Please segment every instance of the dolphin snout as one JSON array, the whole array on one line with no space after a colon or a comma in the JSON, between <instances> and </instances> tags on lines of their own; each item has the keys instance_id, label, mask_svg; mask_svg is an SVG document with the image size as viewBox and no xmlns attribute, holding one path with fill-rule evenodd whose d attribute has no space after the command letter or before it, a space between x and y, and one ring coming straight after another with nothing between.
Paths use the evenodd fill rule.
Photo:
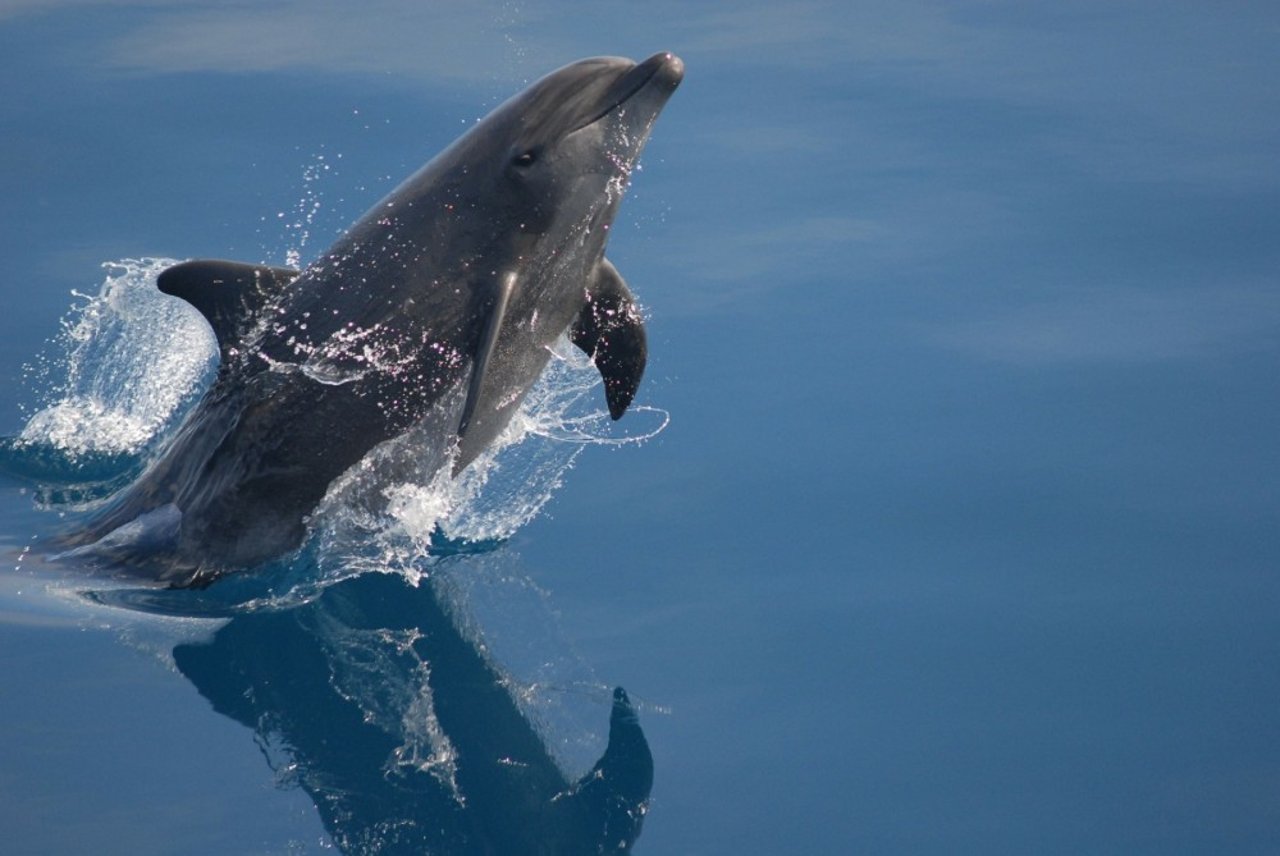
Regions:
<instances>
[{"instance_id":1,"label":"dolphin snout","mask_svg":"<svg viewBox=\"0 0 1280 856\"><path fill-rule=\"evenodd\" d=\"M638 65L637 70L641 70L645 77L651 77L654 83L664 86L670 90L674 90L682 81L684 74L684 62L672 52L659 52Z\"/></svg>"},{"instance_id":2,"label":"dolphin snout","mask_svg":"<svg viewBox=\"0 0 1280 856\"><path fill-rule=\"evenodd\" d=\"M660 52L633 66L612 84L616 101L621 103L642 92L661 92L664 98L670 95L680 83L684 74L684 64L677 56L669 52Z\"/></svg>"},{"instance_id":3,"label":"dolphin snout","mask_svg":"<svg viewBox=\"0 0 1280 856\"><path fill-rule=\"evenodd\" d=\"M671 52L661 52L635 65L626 59L608 58L586 61L595 64L608 63L614 76L605 86L602 96L589 106L594 108L573 123L572 129L577 130L598 121L621 105L637 99L635 103L643 102L648 104L653 115L657 113L682 80L684 73L684 63Z\"/></svg>"}]
</instances>

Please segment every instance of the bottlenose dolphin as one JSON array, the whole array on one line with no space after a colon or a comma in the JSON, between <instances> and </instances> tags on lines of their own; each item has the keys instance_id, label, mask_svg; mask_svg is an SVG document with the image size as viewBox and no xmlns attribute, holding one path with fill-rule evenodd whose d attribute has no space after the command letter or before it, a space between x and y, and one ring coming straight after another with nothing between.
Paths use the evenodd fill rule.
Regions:
<instances>
[{"instance_id":1,"label":"bottlenose dolphin","mask_svg":"<svg viewBox=\"0 0 1280 856\"><path fill-rule=\"evenodd\" d=\"M178 585L202 584L231 569L250 566L290 551L303 542L306 520L333 481L372 449L427 419L456 439L455 476L500 434L547 363L552 342L565 333L599 368L611 417L621 418L637 390L646 361L646 338L634 297L603 251L628 178L661 109L684 76L681 59L663 52L641 62L605 57L582 60L555 71L505 102L370 209L324 255L302 270L214 260L185 261L159 274L158 289L186 300L202 313L217 337L221 363L215 381L153 464L68 544L90 544L141 518L166 521L174 540L160 578Z\"/></svg>"}]
</instances>

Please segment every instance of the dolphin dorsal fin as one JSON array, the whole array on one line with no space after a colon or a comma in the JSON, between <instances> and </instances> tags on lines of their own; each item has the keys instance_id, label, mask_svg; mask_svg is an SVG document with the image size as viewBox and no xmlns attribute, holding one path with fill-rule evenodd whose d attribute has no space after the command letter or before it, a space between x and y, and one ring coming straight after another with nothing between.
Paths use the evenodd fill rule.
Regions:
<instances>
[{"instance_id":1,"label":"dolphin dorsal fin","mask_svg":"<svg viewBox=\"0 0 1280 856\"><path fill-rule=\"evenodd\" d=\"M163 270L156 279L160 292L182 298L200 311L212 328L218 342L224 365L228 362L228 351L237 345L265 306L283 291L299 274L296 269L218 260L193 260Z\"/></svg>"},{"instance_id":2,"label":"dolphin dorsal fin","mask_svg":"<svg viewBox=\"0 0 1280 856\"><path fill-rule=\"evenodd\" d=\"M588 287L586 303L570 329L570 337L573 343L593 359L603 379L609 411L614 420L619 419L629 406L637 390L646 365L647 350L645 329L636 301L616 268L603 257L596 269L595 277Z\"/></svg>"}]
</instances>

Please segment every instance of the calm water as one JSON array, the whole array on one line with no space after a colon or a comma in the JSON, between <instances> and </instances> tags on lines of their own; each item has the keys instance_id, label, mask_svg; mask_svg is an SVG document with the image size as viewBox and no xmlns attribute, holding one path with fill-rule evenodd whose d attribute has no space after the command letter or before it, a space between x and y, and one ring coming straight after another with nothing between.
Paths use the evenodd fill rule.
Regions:
<instances>
[{"instance_id":1,"label":"calm water","mask_svg":"<svg viewBox=\"0 0 1280 856\"><path fill-rule=\"evenodd\" d=\"M520 853L522 834L570 851L588 842L466 759L523 754L541 785L573 782L605 751L613 686L627 688L654 757L654 790L637 853L1272 853L1280 826L1280 386L1280 54L1280 12L1242 4L746 3L694 11L676 4L474 4L452 7L378 0L369 4L11 3L0 6L0 222L4 236L0 433L89 446L100 478L120 471L198 392L210 350L202 329L149 291L146 258L222 257L305 264L382 194L526 81L581 55L680 53L689 73L658 124L613 232L609 253L649 313L650 363L629 438L666 428L644 443L576 442L561 429L517 446L489 492L454 502L456 532L505 537L483 550L415 565L385 530L315 543L292 564L196 593L146 594L45 564L41 545L71 506L14 479L0 482L0 853L358 853L480 840ZM554 416L602 405L574 397L591 370L571 364L543 389ZM400 524L416 533L437 509L410 490ZM86 390L103 409L48 409Z\"/></svg>"}]
</instances>

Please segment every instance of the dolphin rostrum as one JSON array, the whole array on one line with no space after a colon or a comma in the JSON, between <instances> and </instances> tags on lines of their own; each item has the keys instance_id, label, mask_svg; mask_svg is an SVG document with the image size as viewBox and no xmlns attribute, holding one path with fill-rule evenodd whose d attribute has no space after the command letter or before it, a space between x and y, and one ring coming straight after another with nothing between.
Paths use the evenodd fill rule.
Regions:
<instances>
[{"instance_id":1,"label":"dolphin rostrum","mask_svg":"<svg viewBox=\"0 0 1280 856\"><path fill-rule=\"evenodd\" d=\"M646 363L645 331L634 298L617 269L603 256L607 237L631 172L658 114L683 77L683 63L671 53L660 53L640 63L609 57L582 60L553 72L497 108L368 211L326 253L303 270L221 261L189 261L164 270L157 279L160 291L183 298L201 312L216 334L221 362L216 379L154 463L83 531L68 541L87 545L147 514L177 522L165 579L178 585L202 584L233 568L253 565L295 549L304 538L306 520L333 481L374 447L431 418L457 443L454 475L473 461L502 431L549 359L549 346L566 331L574 344L595 359L612 418L620 418L632 401Z\"/></svg>"}]
</instances>

